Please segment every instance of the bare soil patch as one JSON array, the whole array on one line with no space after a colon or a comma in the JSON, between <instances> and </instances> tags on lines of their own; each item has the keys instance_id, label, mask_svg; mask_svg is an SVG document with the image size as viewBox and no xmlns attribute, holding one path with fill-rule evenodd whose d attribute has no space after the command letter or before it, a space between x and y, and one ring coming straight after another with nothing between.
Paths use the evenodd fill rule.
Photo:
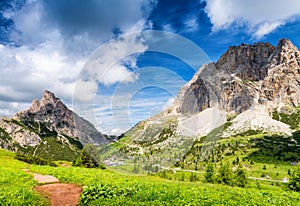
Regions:
<instances>
[{"instance_id":1,"label":"bare soil patch","mask_svg":"<svg viewBox=\"0 0 300 206\"><path fill-rule=\"evenodd\" d=\"M52 206L75 206L79 204L79 200L82 189L81 187L77 185L60 183L56 183L54 184L50 184L38 186L34 189L38 192L42 194L49 199Z\"/></svg>"}]
</instances>

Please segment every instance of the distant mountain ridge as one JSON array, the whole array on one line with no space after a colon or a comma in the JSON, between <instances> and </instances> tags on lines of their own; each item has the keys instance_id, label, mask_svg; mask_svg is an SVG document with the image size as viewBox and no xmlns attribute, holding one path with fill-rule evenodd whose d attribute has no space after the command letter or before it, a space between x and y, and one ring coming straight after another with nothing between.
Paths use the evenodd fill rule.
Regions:
<instances>
[{"instance_id":1,"label":"distant mountain ridge","mask_svg":"<svg viewBox=\"0 0 300 206\"><path fill-rule=\"evenodd\" d=\"M94 125L67 108L65 104L50 91L45 90L41 100L33 100L31 107L27 110L18 113L12 118L2 118L0 121L0 129L2 133L0 140L1 147L15 151L23 151L34 154L39 153L45 158L62 159L66 159L70 160L74 158L85 144L104 144L108 142L108 138L97 130ZM64 150L66 150L70 157L64 157ZM60 153L60 155L51 153Z\"/></svg>"}]
</instances>

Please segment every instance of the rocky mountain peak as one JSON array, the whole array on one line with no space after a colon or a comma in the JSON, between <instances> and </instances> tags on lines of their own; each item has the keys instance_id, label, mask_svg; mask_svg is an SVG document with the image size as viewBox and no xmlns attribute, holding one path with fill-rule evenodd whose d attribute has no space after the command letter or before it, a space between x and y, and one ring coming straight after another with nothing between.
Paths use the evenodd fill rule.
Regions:
<instances>
[{"instance_id":1,"label":"rocky mountain peak","mask_svg":"<svg viewBox=\"0 0 300 206\"><path fill-rule=\"evenodd\" d=\"M44 108L47 110L51 110L57 107L60 107L60 109L67 110L67 107L63 104L61 100L55 96L55 94L47 90L45 90L40 101L35 99L36 100L33 100L32 104L29 110L34 113L35 113L42 109L40 108Z\"/></svg>"},{"instance_id":2,"label":"rocky mountain peak","mask_svg":"<svg viewBox=\"0 0 300 206\"><path fill-rule=\"evenodd\" d=\"M252 45L242 44L239 46L231 46L220 58L217 62L202 66L199 72L197 72L191 81L186 84L181 90L179 96L175 102L174 108L177 108L177 112L184 114L201 112L205 108L217 106L218 108L230 113L239 114L249 109L256 103L264 105L269 109L274 109L279 102L294 106L299 104L300 100L300 51L294 46L290 40L284 39L280 39L277 46L274 46L269 43L256 43Z\"/></svg>"},{"instance_id":3,"label":"rocky mountain peak","mask_svg":"<svg viewBox=\"0 0 300 206\"><path fill-rule=\"evenodd\" d=\"M287 39L283 38L285 39L281 39L278 41L277 48L277 49L286 50L298 50L296 46L294 46L292 42L288 39Z\"/></svg>"},{"instance_id":4,"label":"rocky mountain peak","mask_svg":"<svg viewBox=\"0 0 300 206\"><path fill-rule=\"evenodd\" d=\"M295 67L300 65L300 53L298 49L290 40L286 39L280 39L278 43L276 49L276 50L273 55L272 64L277 65L284 64L289 67L291 65Z\"/></svg>"},{"instance_id":5,"label":"rocky mountain peak","mask_svg":"<svg viewBox=\"0 0 300 206\"><path fill-rule=\"evenodd\" d=\"M93 124L86 120L67 108L67 107L60 99L55 96L55 94L47 90L45 90L40 101L38 100L33 100L31 107L29 109L19 113L15 115L15 118L20 119L21 122L27 126L29 126L36 123L39 124L41 123L45 125L49 131L54 131L58 134L66 135L72 137L78 138L82 144L101 144L107 141L104 135L97 131Z\"/></svg>"},{"instance_id":6,"label":"rocky mountain peak","mask_svg":"<svg viewBox=\"0 0 300 206\"><path fill-rule=\"evenodd\" d=\"M59 98L56 97L55 94L47 90L45 90L40 101L38 100L33 100L32 104L29 110L32 114L38 114L37 117L41 120L49 119L53 119L52 121L63 119L66 121L72 121L72 113Z\"/></svg>"},{"instance_id":7,"label":"rocky mountain peak","mask_svg":"<svg viewBox=\"0 0 300 206\"><path fill-rule=\"evenodd\" d=\"M231 46L221 57L216 64L217 69L225 72L229 74L234 74L238 77L242 79L252 80L255 81L260 80L264 78L267 72L265 66L270 60L269 58L274 51L275 47L269 43L256 43L252 45L246 44L242 44L239 46Z\"/></svg>"},{"instance_id":8,"label":"rocky mountain peak","mask_svg":"<svg viewBox=\"0 0 300 206\"><path fill-rule=\"evenodd\" d=\"M55 94L47 90L45 90L42 97L41 102L42 103L44 104L49 102L50 103L54 103L59 100L56 96L55 98Z\"/></svg>"}]
</instances>

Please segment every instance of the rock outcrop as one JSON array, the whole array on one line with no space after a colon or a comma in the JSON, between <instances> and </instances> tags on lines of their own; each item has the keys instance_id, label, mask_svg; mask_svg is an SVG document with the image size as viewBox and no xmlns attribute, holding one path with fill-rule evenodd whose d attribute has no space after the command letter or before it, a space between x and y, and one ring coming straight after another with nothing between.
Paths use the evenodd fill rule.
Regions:
<instances>
[{"instance_id":1,"label":"rock outcrop","mask_svg":"<svg viewBox=\"0 0 300 206\"><path fill-rule=\"evenodd\" d=\"M8 118L4 118L0 119L0 127L4 129L6 133L7 134L11 137L13 137L14 141L18 143L19 145L23 147L26 146L31 146L33 147L39 145L42 140L41 139L37 134L29 130L25 129L21 126L15 123L11 122L12 121Z\"/></svg>"}]
</instances>

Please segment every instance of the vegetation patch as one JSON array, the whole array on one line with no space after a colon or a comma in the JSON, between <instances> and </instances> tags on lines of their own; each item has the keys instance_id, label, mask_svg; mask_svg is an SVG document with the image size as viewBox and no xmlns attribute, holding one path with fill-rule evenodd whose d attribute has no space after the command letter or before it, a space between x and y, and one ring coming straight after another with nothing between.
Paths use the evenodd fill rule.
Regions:
<instances>
[{"instance_id":1,"label":"vegetation patch","mask_svg":"<svg viewBox=\"0 0 300 206\"><path fill-rule=\"evenodd\" d=\"M88 168L98 168L105 169L105 167L101 160L101 157L100 157L96 147L92 145L86 145L81 152L81 153L77 159L73 162L73 166L78 166Z\"/></svg>"},{"instance_id":2,"label":"vegetation patch","mask_svg":"<svg viewBox=\"0 0 300 206\"><path fill-rule=\"evenodd\" d=\"M75 147L71 147L71 146L65 143L64 143L56 137L44 137L42 142L32 150L31 154L34 154L45 159L54 160L60 160L73 161L77 158L80 153L79 149Z\"/></svg>"},{"instance_id":3,"label":"vegetation patch","mask_svg":"<svg viewBox=\"0 0 300 206\"><path fill-rule=\"evenodd\" d=\"M33 192L33 188L37 183L33 180L33 176L21 170L24 168L27 168L28 164L14 159L15 154L1 149L0 150L0 205L23 205L27 206L32 205L48 205L45 199L34 191Z\"/></svg>"},{"instance_id":4,"label":"vegetation patch","mask_svg":"<svg viewBox=\"0 0 300 206\"><path fill-rule=\"evenodd\" d=\"M27 154L16 153L15 159L31 164L42 165L47 165L55 167L57 167L57 166L54 162L47 160L44 159L36 156L34 156Z\"/></svg>"},{"instance_id":5,"label":"vegetation patch","mask_svg":"<svg viewBox=\"0 0 300 206\"><path fill-rule=\"evenodd\" d=\"M292 129L298 129L300 125L300 108L296 107L293 109L297 110L290 114L282 113L284 112L278 112L276 109L272 114L272 118L278 121L280 121L284 123L289 125L291 128Z\"/></svg>"},{"instance_id":6,"label":"vegetation patch","mask_svg":"<svg viewBox=\"0 0 300 206\"><path fill-rule=\"evenodd\" d=\"M85 186L84 185L82 194L80 198L80 204L83 205L89 205L95 201L101 201L101 199L105 199L124 198L130 198L135 192L135 188L128 188L118 187L114 185L108 184L100 184L96 185Z\"/></svg>"}]
</instances>

